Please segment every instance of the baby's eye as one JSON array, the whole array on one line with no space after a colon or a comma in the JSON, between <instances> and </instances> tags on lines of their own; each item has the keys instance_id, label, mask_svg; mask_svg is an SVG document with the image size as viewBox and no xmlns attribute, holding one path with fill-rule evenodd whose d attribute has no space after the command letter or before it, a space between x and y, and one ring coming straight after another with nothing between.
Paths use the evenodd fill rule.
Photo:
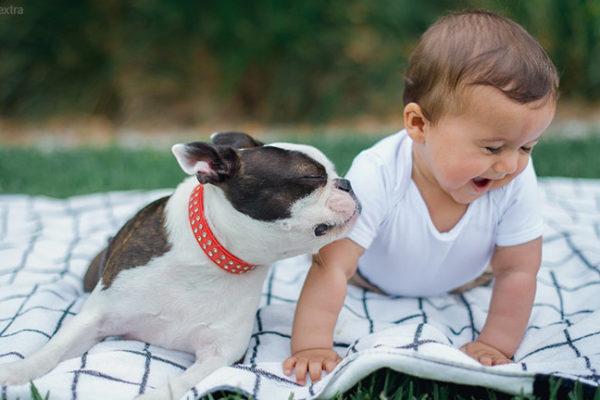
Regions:
<instances>
[{"instance_id":1,"label":"baby's eye","mask_svg":"<svg viewBox=\"0 0 600 400\"><path fill-rule=\"evenodd\" d=\"M485 146L486 151L487 151L492 154L497 154L501 152L502 148L501 146L499 147L491 147L487 146L486 148Z\"/></svg>"},{"instance_id":2,"label":"baby's eye","mask_svg":"<svg viewBox=\"0 0 600 400\"><path fill-rule=\"evenodd\" d=\"M520 148L522 149L521 150L526 153L531 153L533 147L531 146L524 146Z\"/></svg>"}]
</instances>

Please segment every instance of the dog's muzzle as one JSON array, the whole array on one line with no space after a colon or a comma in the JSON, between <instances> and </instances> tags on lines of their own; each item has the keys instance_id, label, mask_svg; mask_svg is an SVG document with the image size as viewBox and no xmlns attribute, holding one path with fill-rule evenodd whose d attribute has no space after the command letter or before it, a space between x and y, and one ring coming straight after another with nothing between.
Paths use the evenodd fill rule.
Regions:
<instances>
[{"instance_id":1,"label":"dog's muzzle","mask_svg":"<svg viewBox=\"0 0 600 400\"><path fill-rule=\"evenodd\" d=\"M346 179L342 178L336 178L334 181L334 186L335 188L345 192L349 194L354 201L355 207L354 212L351 217L347 220L340 224L328 224L324 223L316 225L314 229L314 233L316 237L322 236L326 234L330 230L335 227L346 225L356 214L360 214L362 209L360 202L353 191L350 181Z\"/></svg>"}]
</instances>

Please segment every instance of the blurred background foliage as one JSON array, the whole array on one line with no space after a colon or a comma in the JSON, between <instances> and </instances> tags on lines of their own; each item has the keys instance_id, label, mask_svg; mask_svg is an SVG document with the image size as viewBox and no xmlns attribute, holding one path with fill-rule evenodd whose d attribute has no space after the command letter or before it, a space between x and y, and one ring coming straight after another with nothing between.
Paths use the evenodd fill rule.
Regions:
<instances>
[{"instance_id":1,"label":"blurred background foliage","mask_svg":"<svg viewBox=\"0 0 600 400\"><path fill-rule=\"evenodd\" d=\"M401 112L402 75L408 57L420 34L442 14L467 8L483 8L496 11L519 22L543 44L560 71L562 98L594 102L600 99L600 0L308 0L292 1L270 0L148 0L132 1L110 0L26 0L0 0L0 7L23 6L23 15L0 15L0 117L11 120L42 120L62 115L95 115L122 125L144 121L192 125L212 120L259 120L264 123L320 122L362 114L377 116Z\"/></svg>"}]
</instances>

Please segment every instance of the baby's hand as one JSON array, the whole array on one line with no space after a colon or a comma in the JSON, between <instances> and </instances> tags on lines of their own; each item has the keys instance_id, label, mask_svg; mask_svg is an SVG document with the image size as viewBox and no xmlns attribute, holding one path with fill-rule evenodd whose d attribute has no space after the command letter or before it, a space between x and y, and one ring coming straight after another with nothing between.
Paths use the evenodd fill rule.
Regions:
<instances>
[{"instance_id":1,"label":"baby's hand","mask_svg":"<svg viewBox=\"0 0 600 400\"><path fill-rule=\"evenodd\" d=\"M283 368L285 375L290 376L295 368L297 382L303 386L306 382L306 375L308 371L311 378L312 382L320 381L323 369L329 374L341 360L338 354L331 349L324 349L307 349L296 353L284 361Z\"/></svg>"},{"instance_id":2,"label":"baby's hand","mask_svg":"<svg viewBox=\"0 0 600 400\"><path fill-rule=\"evenodd\" d=\"M487 344L478 341L474 341L466 344L461 347L461 350L468 355L478 361L483 365L488 366L492 366L506 364L513 362L508 358L501 352L495 348Z\"/></svg>"}]
</instances>

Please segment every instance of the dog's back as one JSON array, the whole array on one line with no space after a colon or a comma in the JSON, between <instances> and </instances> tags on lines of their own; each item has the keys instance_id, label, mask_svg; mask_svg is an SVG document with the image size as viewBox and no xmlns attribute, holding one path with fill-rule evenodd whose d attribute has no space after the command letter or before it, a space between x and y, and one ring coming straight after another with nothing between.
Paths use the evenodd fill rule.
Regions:
<instances>
[{"instance_id":1,"label":"dog's back","mask_svg":"<svg viewBox=\"0 0 600 400\"><path fill-rule=\"evenodd\" d=\"M165 207L170 197L168 196L159 199L149 204L142 209L124 225L115 237L111 239L107 247L98 254L90 264L84 278L84 288L85 292L91 292L101 279L104 288L109 287L114 279L121 270L145 265L151 259L168 251L170 247L165 229Z\"/></svg>"}]
</instances>

